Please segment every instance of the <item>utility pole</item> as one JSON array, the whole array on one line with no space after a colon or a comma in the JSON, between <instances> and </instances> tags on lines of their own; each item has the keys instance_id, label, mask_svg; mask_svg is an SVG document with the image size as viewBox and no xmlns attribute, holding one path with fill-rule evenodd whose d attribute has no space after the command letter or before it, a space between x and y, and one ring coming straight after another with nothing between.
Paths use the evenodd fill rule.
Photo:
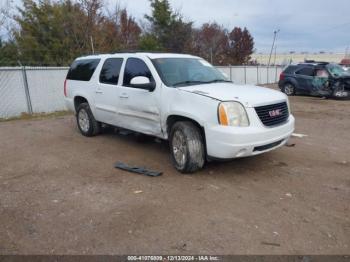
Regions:
<instances>
[{"instance_id":1,"label":"utility pole","mask_svg":"<svg viewBox=\"0 0 350 262\"><path fill-rule=\"evenodd\" d=\"M267 68L267 83L269 83L269 68L271 60L271 58L274 47L278 31L279 33L280 31L280 29L276 30L275 29L274 34L273 41L269 57Z\"/></svg>"},{"instance_id":2,"label":"utility pole","mask_svg":"<svg viewBox=\"0 0 350 262\"><path fill-rule=\"evenodd\" d=\"M277 33L281 32L280 31L280 29L276 30L275 29L274 34L273 41L269 57L268 66L268 67L270 66L271 58L275 43L277 37Z\"/></svg>"},{"instance_id":3,"label":"utility pole","mask_svg":"<svg viewBox=\"0 0 350 262\"><path fill-rule=\"evenodd\" d=\"M277 50L277 44L274 49L274 61L273 65L276 66L276 62Z\"/></svg>"}]
</instances>

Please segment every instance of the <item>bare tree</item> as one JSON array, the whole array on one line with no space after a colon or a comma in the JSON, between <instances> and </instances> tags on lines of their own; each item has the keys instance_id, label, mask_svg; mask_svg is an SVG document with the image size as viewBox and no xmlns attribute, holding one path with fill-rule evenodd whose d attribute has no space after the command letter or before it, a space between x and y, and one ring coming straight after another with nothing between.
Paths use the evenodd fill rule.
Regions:
<instances>
[{"instance_id":1,"label":"bare tree","mask_svg":"<svg viewBox=\"0 0 350 262\"><path fill-rule=\"evenodd\" d=\"M10 33L12 25L12 12L13 0L2 0L0 4L0 38L5 35ZM9 35L7 35L7 38L9 38Z\"/></svg>"},{"instance_id":2,"label":"bare tree","mask_svg":"<svg viewBox=\"0 0 350 262\"><path fill-rule=\"evenodd\" d=\"M202 57L203 57L210 61L211 63L219 65L225 64L226 55L225 52L227 48L228 42L227 31L224 27L219 25L216 23L206 23L196 32L194 44L195 48L195 53Z\"/></svg>"}]
</instances>

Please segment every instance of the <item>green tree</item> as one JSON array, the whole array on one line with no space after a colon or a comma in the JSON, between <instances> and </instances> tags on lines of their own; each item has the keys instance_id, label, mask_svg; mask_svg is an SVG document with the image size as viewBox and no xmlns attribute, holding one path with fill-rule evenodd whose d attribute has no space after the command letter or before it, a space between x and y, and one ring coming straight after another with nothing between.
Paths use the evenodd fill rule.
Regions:
<instances>
[{"instance_id":1,"label":"green tree","mask_svg":"<svg viewBox=\"0 0 350 262\"><path fill-rule=\"evenodd\" d=\"M139 45L139 49L143 51L163 51L163 47L162 47L157 39L154 35L150 34L144 34L140 39Z\"/></svg>"},{"instance_id":2,"label":"green tree","mask_svg":"<svg viewBox=\"0 0 350 262\"><path fill-rule=\"evenodd\" d=\"M151 6L152 12L151 10L152 16L146 15L145 14L145 18L149 21L150 25L150 30L149 34L154 36L155 39L159 42L154 46L160 46L163 50L171 52L186 52L187 50L191 50L192 46L191 36L192 34L192 22L185 22L181 15L177 13L172 10L168 0L150 0ZM147 40L150 40L149 36Z\"/></svg>"},{"instance_id":3,"label":"green tree","mask_svg":"<svg viewBox=\"0 0 350 262\"><path fill-rule=\"evenodd\" d=\"M87 51L88 44L86 34L87 29L82 30L77 18L80 17L80 23L87 19L84 12L80 6L69 1L60 3L47 0L42 0L38 2L31 0L23 0L23 8L18 8L19 13L15 18L20 28L14 34L15 40L19 50L19 57L22 62L26 64L59 65L66 65L73 60L75 56L83 51Z\"/></svg>"},{"instance_id":4,"label":"green tree","mask_svg":"<svg viewBox=\"0 0 350 262\"><path fill-rule=\"evenodd\" d=\"M0 66L17 66L18 64L18 55L17 48L14 42L13 41L9 41L3 42L0 38Z\"/></svg>"}]
</instances>

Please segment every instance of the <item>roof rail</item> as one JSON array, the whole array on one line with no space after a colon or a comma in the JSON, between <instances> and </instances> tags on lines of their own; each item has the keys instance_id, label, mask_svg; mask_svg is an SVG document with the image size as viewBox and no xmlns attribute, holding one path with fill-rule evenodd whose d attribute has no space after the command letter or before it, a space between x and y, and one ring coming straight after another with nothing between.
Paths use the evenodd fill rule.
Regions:
<instances>
[{"instance_id":1,"label":"roof rail","mask_svg":"<svg viewBox=\"0 0 350 262\"><path fill-rule=\"evenodd\" d=\"M162 51L146 50L144 50L130 49L132 50L125 49L127 50L118 50L111 53L170 53L172 52Z\"/></svg>"},{"instance_id":2,"label":"roof rail","mask_svg":"<svg viewBox=\"0 0 350 262\"><path fill-rule=\"evenodd\" d=\"M308 60L307 61L305 58L304 63L317 64L323 65L328 64L330 63L328 62L322 61Z\"/></svg>"}]
</instances>

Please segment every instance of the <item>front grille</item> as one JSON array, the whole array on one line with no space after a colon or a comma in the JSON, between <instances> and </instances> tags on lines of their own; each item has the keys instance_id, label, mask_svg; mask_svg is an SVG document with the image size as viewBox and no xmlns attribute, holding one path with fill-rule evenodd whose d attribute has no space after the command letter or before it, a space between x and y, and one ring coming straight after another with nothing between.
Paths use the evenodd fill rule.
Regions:
<instances>
[{"instance_id":1,"label":"front grille","mask_svg":"<svg viewBox=\"0 0 350 262\"><path fill-rule=\"evenodd\" d=\"M288 107L286 102L282 102L282 103L275 104L263 106L255 107L255 110L261 121L265 126L273 126L281 124L286 122L289 116L289 114Z\"/></svg>"}]
</instances>

